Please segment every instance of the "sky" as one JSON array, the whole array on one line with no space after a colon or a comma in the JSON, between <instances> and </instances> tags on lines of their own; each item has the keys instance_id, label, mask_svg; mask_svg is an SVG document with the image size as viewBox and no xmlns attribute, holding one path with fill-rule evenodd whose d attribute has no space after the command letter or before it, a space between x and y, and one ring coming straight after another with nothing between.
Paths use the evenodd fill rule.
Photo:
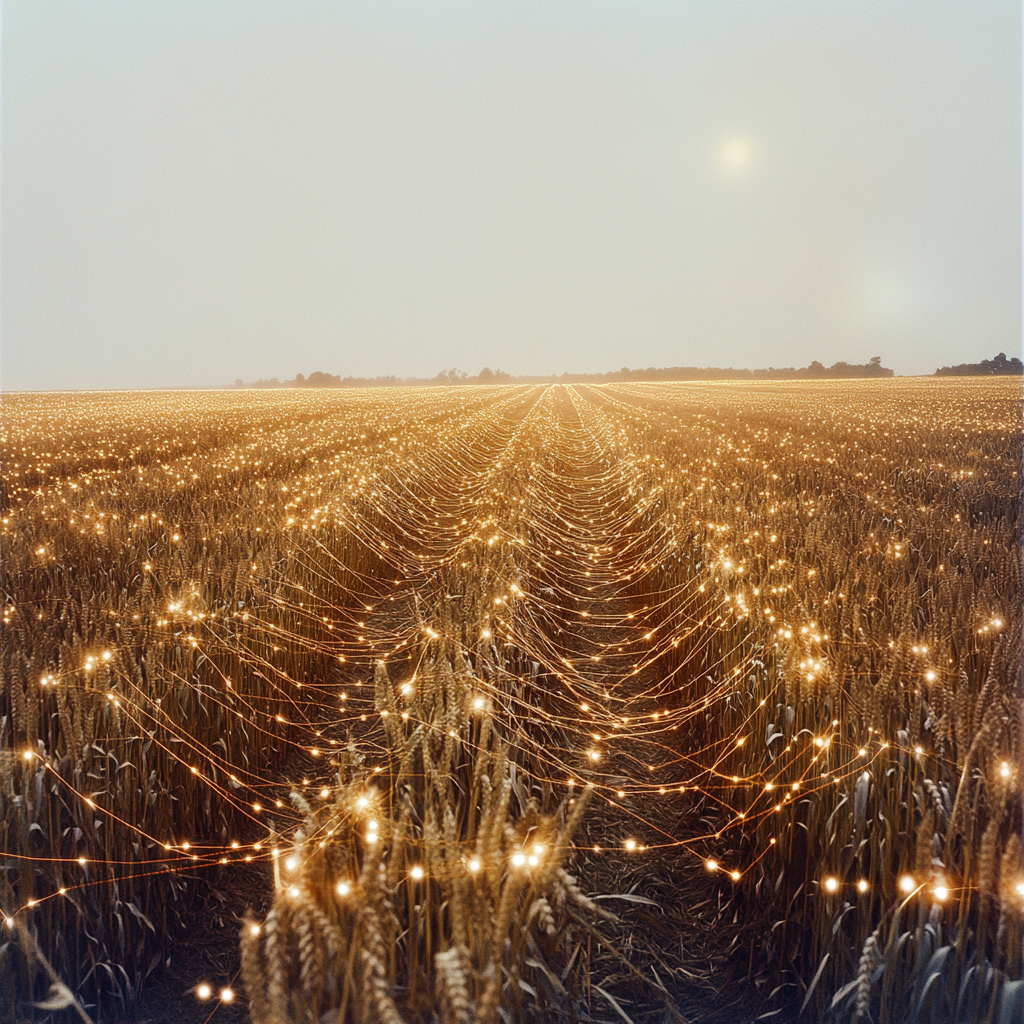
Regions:
<instances>
[{"instance_id":1,"label":"sky","mask_svg":"<svg viewBox=\"0 0 1024 1024\"><path fill-rule=\"evenodd\" d=\"M1021 350L1021 6L1010 0L630 0L287 2L208 0L5 0L2 9L2 171L0 175L0 387L9 390L211 386L322 370L347 376L431 376L448 367L543 374L657 366L786 366L881 358L899 374L930 373L938 366Z\"/></svg>"}]
</instances>

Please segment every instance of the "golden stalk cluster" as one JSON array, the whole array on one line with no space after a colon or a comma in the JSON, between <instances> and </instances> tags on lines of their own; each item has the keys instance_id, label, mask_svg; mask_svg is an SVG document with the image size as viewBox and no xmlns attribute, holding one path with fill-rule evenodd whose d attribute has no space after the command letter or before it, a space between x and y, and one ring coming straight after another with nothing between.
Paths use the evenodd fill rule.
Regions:
<instances>
[{"instance_id":1,"label":"golden stalk cluster","mask_svg":"<svg viewBox=\"0 0 1024 1024\"><path fill-rule=\"evenodd\" d=\"M326 1011L334 1017L396 1022L436 1013L445 1022L492 1021L502 1006L518 1020L569 1015L588 965L584 941L597 917L610 916L589 899L562 865L589 791L546 813L539 788L531 792L519 779L489 701L483 710L473 706L486 684L445 641L427 643L407 705L416 726L396 712L401 701L382 661L375 671L375 703L378 713L387 711L388 789L354 757L336 777L333 800L312 807L298 791L291 798L305 819L275 859L276 896L265 921L246 920L241 933L242 971L254 1024L320 1019Z\"/></svg>"}]
</instances>

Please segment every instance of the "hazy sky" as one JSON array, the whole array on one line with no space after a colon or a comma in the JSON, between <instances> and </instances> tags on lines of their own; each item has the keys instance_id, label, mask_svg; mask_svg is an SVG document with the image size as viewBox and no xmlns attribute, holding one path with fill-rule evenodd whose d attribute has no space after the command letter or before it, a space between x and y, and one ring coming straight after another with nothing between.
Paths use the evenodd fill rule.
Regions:
<instances>
[{"instance_id":1,"label":"hazy sky","mask_svg":"<svg viewBox=\"0 0 1024 1024\"><path fill-rule=\"evenodd\" d=\"M431 375L446 367L541 373L674 365L779 366L881 357L900 374L1020 350L1021 27L1016 0L766 0L374 2L5 0L2 10L2 387L9 389L214 385L321 369L344 375Z\"/></svg>"}]
</instances>

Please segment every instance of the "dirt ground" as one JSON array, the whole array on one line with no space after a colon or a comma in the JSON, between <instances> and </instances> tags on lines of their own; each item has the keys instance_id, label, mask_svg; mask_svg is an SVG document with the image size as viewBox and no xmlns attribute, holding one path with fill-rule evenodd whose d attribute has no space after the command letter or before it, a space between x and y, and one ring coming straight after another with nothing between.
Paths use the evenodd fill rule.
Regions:
<instances>
[{"instance_id":1,"label":"dirt ground","mask_svg":"<svg viewBox=\"0 0 1024 1024\"><path fill-rule=\"evenodd\" d=\"M177 944L163 968L150 979L144 990L140 1003L115 1017L102 1019L127 1024L241 1024L249 1019L246 1002L238 980L239 963L238 940L241 919L248 907L258 914L266 913L272 897L272 878L269 868L251 865L233 865L228 869L219 869L199 879L198 900L189 915L187 939ZM209 984L215 993L228 986L239 994L233 1003L226 1003L215 997L205 1002L197 998L195 988L201 981Z\"/></svg>"}]
</instances>

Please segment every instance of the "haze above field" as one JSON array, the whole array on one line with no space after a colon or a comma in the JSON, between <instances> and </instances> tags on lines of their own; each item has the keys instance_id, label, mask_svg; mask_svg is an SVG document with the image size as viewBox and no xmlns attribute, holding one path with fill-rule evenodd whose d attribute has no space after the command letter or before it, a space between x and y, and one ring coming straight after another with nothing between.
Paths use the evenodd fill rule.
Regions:
<instances>
[{"instance_id":1,"label":"haze above field","mask_svg":"<svg viewBox=\"0 0 1024 1024\"><path fill-rule=\"evenodd\" d=\"M877 353L901 375L1018 351L1020 342L1020 13L1013 2L879 2L421 3L8 2L3 7L2 385L6 389L199 386L294 375L296 367L320 367L343 376L432 376L445 367L498 367L515 374L606 371L621 366L802 366L812 360L864 362Z\"/></svg>"}]
</instances>

